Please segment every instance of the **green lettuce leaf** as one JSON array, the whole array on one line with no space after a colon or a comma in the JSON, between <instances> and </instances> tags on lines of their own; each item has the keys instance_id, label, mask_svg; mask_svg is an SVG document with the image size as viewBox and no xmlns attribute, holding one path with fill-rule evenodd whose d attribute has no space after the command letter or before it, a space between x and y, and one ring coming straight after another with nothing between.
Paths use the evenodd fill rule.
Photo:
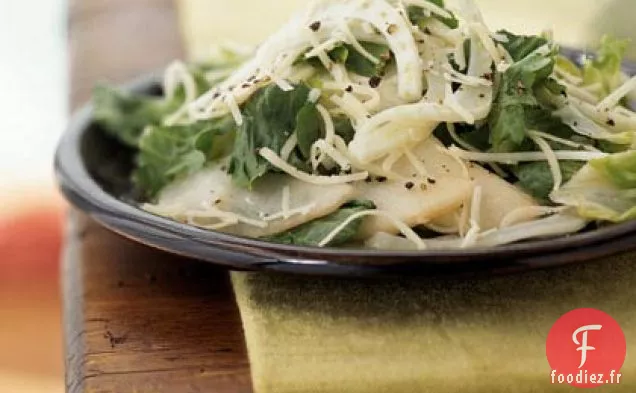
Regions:
<instances>
[{"instance_id":1,"label":"green lettuce leaf","mask_svg":"<svg viewBox=\"0 0 636 393\"><path fill-rule=\"evenodd\" d=\"M515 61L521 61L531 54L539 48L549 43L549 42L546 38L539 36L534 36L516 35L505 30L501 30L496 33L499 35L505 36L507 40L498 42L506 49L513 59Z\"/></svg>"},{"instance_id":2,"label":"green lettuce leaf","mask_svg":"<svg viewBox=\"0 0 636 393\"><path fill-rule=\"evenodd\" d=\"M132 147L138 147L140 137L146 126L160 126L165 117L172 114L182 106L185 100L185 92L182 86L178 87L172 100L167 100L163 98L137 94L133 94L104 85L97 85L93 91L94 121L103 128L106 132L115 137L125 144ZM188 70L195 80L198 94L202 94L211 88L213 84L221 82L223 78L211 81L206 76L210 71L227 70L228 74L238 66L244 59L233 52L225 51L219 59L205 63L199 63L188 65Z\"/></svg>"},{"instance_id":3,"label":"green lettuce leaf","mask_svg":"<svg viewBox=\"0 0 636 393\"><path fill-rule=\"evenodd\" d=\"M553 201L569 206L575 207L580 216L588 219L615 222L622 222L636 219L636 150L614 154L604 158L593 160L582 168L578 173L553 196Z\"/></svg>"},{"instance_id":4,"label":"green lettuce leaf","mask_svg":"<svg viewBox=\"0 0 636 393\"><path fill-rule=\"evenodd\" d=\"M146 126L159 125L164 117L178 109L179 101L168 102L162 98L147 96L135 95L103 85L99 85L93 90L94 121L108 133L131 147L137 147L141 134Z\"/></svg>"},{"instance_id":5,"label":"green lettuce leaf","mask_svg":"<svg viewBox=\"0 0 636 393\"><path fill-rule=\"evenodd\" d=\"M298 142L297 147L293 150L288 160L290 164L304 171L310 171L309 163L311 146L320 138L325 137L325 127L324 122L314 103L307 100L311 88L305 85L298 85L291 91L284 91L274 84L260 90L248 100L242 112L243 116L243 124L239 129L232 154L229 169L235 183L242 187L251 188L253 182L267 173L276 170L270 163L259 155L259 149L266 147L278 153L291 135L295 132ZM351 140L355 131L349 119L345 116L337 116L333 118L336 134L341 136L348 144Z\"/></svg>"},{"instance_id":6,"label":"green lettuce leaf","mask_svg":"<svg viewBox=\"0 0 636 393\"><path fill-rule=\"evenodd\" d=\"M284 233L271 237L267 238L267 240L278 243L303 246L318 246L322 240L352 215L359 212L377 208L371 201L359 200L355 200L343 205L339 210L322 218L317 219L302 225ZM342 230L334 238L327 246L337 246L342 245L352 240L358 232L362 218L353 221Z\"/></svg>"},{"instance_id":7,"label":"green lettuce leaf","mask_svg":"<svg viewBox=\"0 0 636 393\"><path fill-rule=\"evenodd\" d=\"M627 152L610 155L604 158L597 159L590 162L591 167L600 173L606 178L610 180L615 186L624 189L636 189L636 150Z\"/></svg>"},{"instance_id":8,"label":"green lettuce leaf","mask_svg":"<svg viewBox=\"0 0 636 393\"><path fill-rule=\"evenodd\" d=\"M595 58L589 59L584 63L583 70L583 85L601 84L602 90L600 95L602 99L608 95L622 84L622 74L621 69L625 54L629 44L630 40L621 40L608 36L604 36L601 41L601 45Z\"/></svg>"},{"instance_id":9,"label":"green lettuce leaf","mask_svg":"<svg viewBox=\"0 0 636 393\"><path fill-rule=\"evenodd\" d=\"M516 61L502 74L488 120L491 149L496 152L507 152L521 150L526 146L528 130L536 130L550 132L550 128L559 127L562 122L552 116L553 107L558 100L554 98L563 92L564 88L549 77L554 68L556 53L556 48L552 47L545 53L535 51L547 43L544 38L532 36L516 36L508 32L504 32L509 40L504 44Z\"/></svg>"},{"instance_id":10,"label":"green lettuce leaf","mask_svg":"<svg viewBox=\"0 0 636 393\"><path fill-rule=\"evenodd\" d=\"M452 12L448 11L452 16L448 18L435 14L431 16L427 15L427 12L421 7L415 5L411 5L407 7L407 11L408 17L412 24L419 27L421 30L425 30L427 22L432 18L436 19L443 23L451 29L455 29L459 26L459 22ZM426 0L444 9L445 5L444 0Z\"/></svg>"},{"instance_id":11,"label":"green lettuce leaf","mask_svg":"<svg viewBox=\"0 0 636 393\"><path fill-rule=\"evenodd\" d=\"M266 147L278 153L292 133L296 132L303 145L302 149L306 150L318 135L317 124L320 119L314 104L308 101L310 88L305 85L299 85L290 91L285 91L273 84L260 90L250 98L243 108L243 122L238 131L230 163L229 171L235 183L241 187L250 188L255 180L274 169L270 163L259 155L259 149ZM294 153L294 160L298 162L304 161Z\"/></svg>"},{"instance_id":12,"label":"green lettuce leaf","mask_svg":"<svg viewBox=\"0 0 636 393\"><path fill-rule=\"evenodd\" d=\"M344 64L347 70L366 77L382 76L391 58L391 53L390 49L387 45L363 41L359 42L363 48L380 61L376 64L365 57L352 46L348 44L340 44L328 52L330 59L335 62L340 64ZM303 53L296 62L296 64L306 61L316 68L323 68L322 64L317 57L312 57L306 60Z\"/></svg>"},{"instance_id":13,"label":"green lettuce leaf","mask_svg":"<svg viewBox=\"0 0 636 393\"><path fill-rule=\"evenodd\" d=\"M343 115L333 116L334 127L335 129L335 133L341 137L342 137L346 144L349 144L353 139L355 134L355 130L351 121L347 116Z\"/></svg>"},{"instance_id":14,"label":"green lettuce leaf","mask_svg":"<svg viewBox=\"0 0 636 393\"><path fill-rule=\"evenodd\" d=\"M583 72L581 68L571 60L563 55L558 55L556 61L556 66L564 71L570 75L580 78L583 78Z\"/></svg>"},{"instance_id":15,"label":"green lettuce leaf","mask_svg":"<svg viewBox=\"0 0 636 393\"><path fill-rule=\"evenodd\" d=\"M231 116L216 120L199 122L189 125L167 126L149 126L138 141L139 153L137 157L137 167L133 175L133 180L137 188L149 199L153 198L163 187L179 178L193 173L199 170L208 162L219 158L228 155L232 148L236 126Z\"/></svg>"},{"instance_id":16,"label":"green lettuce leaf","mask_svg":"<svg viewBox=\"0 0 636 393\"><path fill-rule=\"evenodd\" d=\"M554 187L554 182L548 162L534 162L521 164L514 168L514 172L519 181L519 186L539 201L549 201L549 197ZM584 165L584 163L573 161L561 161L560 166L564 182L569 181Z\"/></svg>"},{"instance_id":17,"label":"green lettuce leaf","mask_svg":"<svg viewBox=\"0 0 636 393\"><path fill-rule=\"evenodd\" d=\"M315 141L319 139L323 134L323 121L320 114L314 105L305 105L299 110L297 117L297 122L295 132L297 136L298 148L303 158L306 160L310 158L310 150Z\"/></svg>"},{"instance_id":18,"label":"green lettuce leaf","mask_svg":"<svg viewBox=\"0 0 636 393\"><path fill-rule=\"evenodd\" d=\"M366 77L382 76L391 58L391 53L389 48L387 45L368 42L361 42L361 46L376 58L380 63L375 64L365 57L352 47L345 44L348 54L344 63L347 70Z\"/></svg>"}]
</instances>

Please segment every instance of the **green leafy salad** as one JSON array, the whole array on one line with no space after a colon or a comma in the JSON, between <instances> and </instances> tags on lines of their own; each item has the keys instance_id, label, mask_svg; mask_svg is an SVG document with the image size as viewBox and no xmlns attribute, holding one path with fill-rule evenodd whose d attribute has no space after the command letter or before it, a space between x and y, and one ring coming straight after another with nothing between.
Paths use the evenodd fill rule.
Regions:
<instances>
[{"instance_id":1,"label":"green leafy salad","mask_svg":"<svg viewBox=\"0 0 636 393\"><path fill-rule=\"evenodd\" d=\"M101 86L94 91L95 121L107 132L136 151L136 166L132 178L144 210L201 228L291 245L409 250L490 247L532 239L551 238L577 233L592 225L604 225L636 219L636 115L628 104L636 89L636 81L620 69L627 43L606 36L595 55L575 61L562 56L549 34L530 36L489 30L473 0L459 0L456 7L447 7L442 0L317 0L250 53L227 50L207 64L187 65L177 61L166 69L162 97L135 95Z\"/></svg>"}]
</instances>

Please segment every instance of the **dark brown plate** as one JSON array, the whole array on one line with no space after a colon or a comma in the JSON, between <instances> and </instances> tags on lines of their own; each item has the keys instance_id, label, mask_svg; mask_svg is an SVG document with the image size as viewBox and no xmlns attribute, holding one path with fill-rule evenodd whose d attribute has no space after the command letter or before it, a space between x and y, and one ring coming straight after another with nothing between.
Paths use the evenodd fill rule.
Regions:
<instances>
[{"instance_id":1,"label":"dark brown plate","mask_svg":"<svg viewBox=\"0 0 636 393\"><path fill-rule=\"evenodd\" d=\"M509 273L587 261L630 250L636 250L636 222L605 227L566 237L535 241L484 249L406 252L299 247L276 244L201 229L151 214L140 209L127 198L132 187L129 181L134 152L106 135L92 123L92 108L90 103L75 115L58 148L55 165L60 187L67 198L76 206L110 229L139 242L174 253L241 270L267 270L306 274L357 276L408 274L444 276ZM149 75L127 86L129 90L137 93L160 94L156 75ZM581 52L569 50L565 52L574 58L582 56ZM633 74L636 68L626 65L627 72Z\"/></svg>"}]
</instances>

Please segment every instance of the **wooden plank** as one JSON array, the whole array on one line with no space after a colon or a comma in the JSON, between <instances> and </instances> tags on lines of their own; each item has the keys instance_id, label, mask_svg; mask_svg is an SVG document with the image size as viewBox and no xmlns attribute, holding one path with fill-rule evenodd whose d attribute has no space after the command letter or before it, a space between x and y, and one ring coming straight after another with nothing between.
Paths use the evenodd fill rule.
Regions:
<instances>
[{"instance_id":1,"label":"wooden plank","mask_svg":"<svg viewBox=\"0 0 636 393\"><path fill-rule=\"evenodd\" d=\"M135 243L110 232L80 213L74 212L69 217L63 267L66 356L66 386L69 393L92 392L223 392L242 393L251 391L248 365L239 316L233 298L227 272L207 264L170 255ZM74 107L89 98L92 86L99 80L121 82L142 73L159 68L182 54L174 10L171 1L76 0L70 4L70 38L72 73L71 99Z\"/></svg>"}]
</instances>

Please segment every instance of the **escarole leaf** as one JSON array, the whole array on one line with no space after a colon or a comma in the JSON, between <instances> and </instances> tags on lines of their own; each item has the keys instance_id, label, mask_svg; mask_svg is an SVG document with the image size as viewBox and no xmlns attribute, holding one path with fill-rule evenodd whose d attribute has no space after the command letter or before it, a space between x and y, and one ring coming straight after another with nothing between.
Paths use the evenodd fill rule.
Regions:
<instances>
[{"instance_id":1,"label":"escarole leaf","mask_svg":"<svg viewBox=\"0 0 636 393\"><path fill-rule=\"evenodd\" d=\"M203 121L188 125L166 126L151 126L146 129L138 141L139 153L137 157L137 168L133 175L133 180L137 188L143 192L145 197L151 199L166 185L181 177L191 174L199 170L208 162L229 154L233 143L235 131L235 125L231 116L217 120Z\"/></svg>"},{"instance_id":2,"label":"escarole leaf","mask_svg":"<svg viewBox=\"0 0 636 393\"><path fill-rule=\"evenodd\" d=\"M128 146L137 147L141 134L146 126L159 125L164 117L177 109L180 104L176 101L167 101L161 98L131 94L105 85L98 85L93 92L93 103L95 107L93 117L95 122L103 128L106 132L115 137Z\"/></svg>"},{"instance_id":3,"label":"escarole leaf","mask_svg":"<svg viewBox=\"0 0 636 393\"><path fill-rule=\"evenodd\" d=\"M310 154L311 148L315 141L321 137L323 133L323 120L315 106L316 105L305 105L299 110L297 117L297 123L295 131L297 138L298 148L304 160L310 159Z\"/></svg>"},{"instance_id":4,"label":"escarole leaf","mask_svg":"<svg viewBox=\"0 0 636 393\"><path fill-rule=\"evenodd\" d=\"M589 59L584 63L583 72L583 84L587 86L597 84L601 84L600 98L604 98L621 85L623 81L621 69L625 54L630 41L628 40L619 40L609 36L604 36L601 41L601 45L595 58Z\"/></svg>"},{"instance_id":5,"label":"escarole leaf","mask_svg":"<svg viewBox=\"0 0 636 393\"><path fill-rule=\"evenodd\" d=\"M295 133L297 140L297 145L288 158L290 164L304 171L310 171L309 162L312 145L325 135L325 123L314 103L307 100L311 89L303 84L295 86L292 91L285 91L272 84L260 90L249 99L242 112L243 122L238 131L229 167L229 171L236 185L250 189L254 181L271 171L278 171L269 162L260 156L259 150L266 147L279 154L287 140ZM348 143L353 138L354 130L350 120L345 116L335 116L333 120L336 134L340 136Z\"/></svg>"},{"instance_id":6,"label":"escarole leaf","mask_svg":"<svg viewBox=\"0 0 636 393\"><path fill-rule=\"evenodd\" d=\"M549 201L549 197L554 185L554 180L549 166L547 162L523 163L514 168L514 174L519 180L519 186L539 201ZM569 181L584 165L584 163L573 161L561 161L560 167L564 182Z\"/></svg>"},{"instance_id":7,"label":"escarole leaf","mask_svg":"<svg viewBox=\"0 0 636 393\"><path fill-rule=\"evenodd\" d=\"M505 30L501 30L497 32L498 35L506 37L506 40L500 41L499 42L507 51L510 54L514 61L521 61L538 49L549 43L549 42L546 38L539 36L533 36L517 35Z\"/></svg>"},{"instance_id":8,"label":"escarole leaf","mask_svg":"<svg viewBox=\"0 0 636 393\"><path fill-rule=\"evenodd\" d=\"M449 17L445 17L435 14L432 15L423 8L416 5L411 5L407 7L408 17L412 24L418 27L422 30L426 30L426 24L432 19L437 19L451 29L456 29L459 25L459 21L452 12L448 11L451 16ZM444 8L445 6L444 0L426 0L439 7Z\"/></svg>"},{"instance_id":9,"label":"escarole leaf","mask_svg":"<svg viewBox=\"0 0 636 393\"><path fill-rule=\"evenodd\" d=\"M507 43L513 57L525 56L510 66L502 75L488 120L490 131L490 143L494 152L506 152L520 150L527 138L527 130L550 131L545 129L546 124L555 124L556 120L546 123L546 119L552 119L551 101L544 98L538 99L537 92L541 91L548 96L556 94L556 83L549 78L555 65L556 47L545 47L546 42L543 38L516 36L508 33L509 39Z\"/></svg>"},{"instance_id":10,"label":"escarole leaf","mask_svg":"<svg viewBox=\"0 0 636 393\"><path fill-rule=\"evenodd\" d=\"M391 52L389 47L384 44L362 41L360 41L361 46L379 62L375 63L363 55L356 49L352 46L348 44L339 44L328 52L328 55L332 61L340 64L344 64L347 70L362 76L368 77L381 76L386 68L391 58ZM306 61L316 68L323 68L322 64L317 57L311 57L307 60L303 54L296 63Z\"/></svg>"},{"instance_id":11,"label":"escarole leaf","mask_svg":"<svg viewBox=\"0 0 636 393\"><path fill-rule=\"evenodd\" d=\"M354 200L344 205L338 210L331 214L304 224L289 231L269 238L267 240L278 243L303 246L316 246L334 230L344 223L349 217L356 213L368 210L372 210L376 208L373 202L364 200ZM338 246L346 243L350 241L356 236L363 218L354 220L340 231L327 246Z\"/></svg>"},{"instance_id":12,"label":"escarole leaf","mask_svg":"<svg viewBox=\"0 0 636 393\"><path fill-rule=\"evenodd\" d=\"M290 91L285 91L273 84L260 90L249 99L242 112L243 123L239 128L230 163L229 170L236 185L249 189L255 180L275 169L270 163L259 155L259 149L267 147L278 154L289 137L295 132L302 142L302 148L305 152L318 135L317 127L320 116L317 112L314 103L308 101L310 88L305 85L299 85ZM300 163L305 160L294 152L292 159Z\"/></svg>"},{"instance_id":13,"label":"escarole leaf","mask_svg":"<svg viewBox=\"0 0 636 393\"><path fill-rule=\"evenodd\" d=\"M555 202L576 208L579 215L584 218L614 222L621 222L636 219L636 150L615 154L599 159L593 160L585 166L566 184L552 196Z\"/></svg>"},{"instance_id":14,"label":"escarole leaf","mask_svg":"<svg viewBox=\"0 0 636 393\"><path fill-rule=\"evenodd\" d=\"M388 63L391 58L391 53L389 48L387 45L368 42L361 42L361 46L378 60L378 64L373 62L364 56L354 48L348 44L344 46L347 50L348 54L344 63L347 70L366 77L381 76L386 68Z\"/></svg>"},{"instance_id":15,"label":"escarole leaf","mask_svg":"<svg viewBox=\"0 0 636 393\"><path fill-rule=\"evenodd\" d=\"M355 130L351 121L347 116L343 115L333 116L333 120L334 124L335 132L338 136L342 137L345 143L348 144L353 140L355 134Z\"/></svg>"},{"instance_id":16,"label":"escarole leaf","mask_svg":"<svg viewBox=\"0 0 636 393\"><path fill-rule=\"evenodd\" d=\"M96 86L93 91L94 119L106 132L115 137L125 144L132 147L138 147L140 137L146 126L160 126L165 117L172 114L180 108L185 102L185 91L182 85L178 86L171 99L153 96L129 93L103 84ZM230 51L224 51L209 62L186 65L187 69L194 80L197 89L196 94L201 95L215 84L220 82L243 61L243 57Z\"/></svg>"}]
</instances>

